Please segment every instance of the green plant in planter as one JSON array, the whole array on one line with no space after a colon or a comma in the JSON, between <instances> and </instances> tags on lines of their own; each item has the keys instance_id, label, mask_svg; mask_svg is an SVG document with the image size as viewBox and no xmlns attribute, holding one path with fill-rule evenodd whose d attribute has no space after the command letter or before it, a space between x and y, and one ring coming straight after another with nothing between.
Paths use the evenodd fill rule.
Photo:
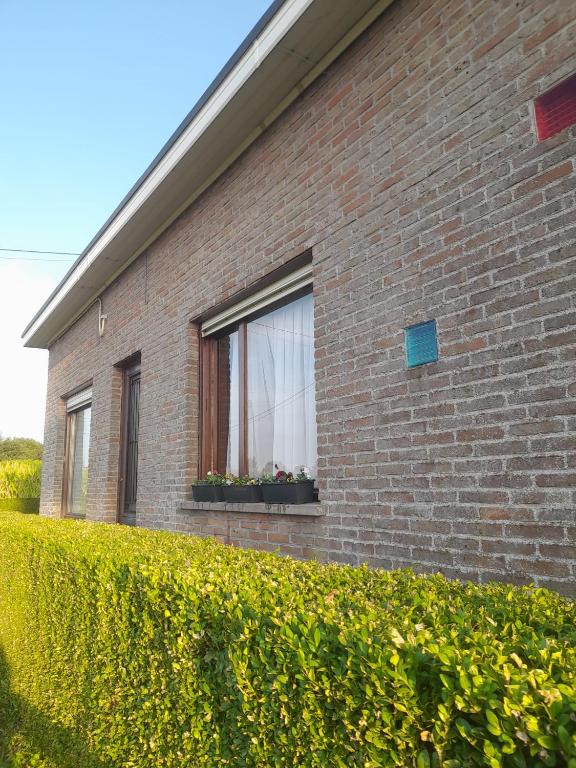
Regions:
<instances>
[{"instance_id":1,"label":"green plant in planter","mask_svg":"<svg viewBox=\"0 0 576 768\"><path fill-rule=\"evenodd\" d=\"M225 477L221 474L213 470L208 472L204 481L203 481L206 485L215 486L221 486L225 484Z\"/></svg>"},{"instance_id":2,"label":"green plant in planter","mask_svg":"<svg viewBox=\"0 0 576 768\"><path fill-rule=\"evenodd\" d=\"M258 479L247 475L243 476L239 476L228 474L225 477L225 485L223 486L224 500L228 502L245 503L261 502L262 498L260 486Z\"/></svg>"},{"instance_id":3,"label":"green plant in planter","mask_svg":"<svg viewBox=\"0 0 576 768\"><path fill-rule=\"evenodd\" d=\"M221 474L214 470L207 472L206 476L194 483L192 488L194 500L199 501L223 501L222 489L225 483L225 477Z\"/></svg>"},{"instance_id":4,"label":"green plant in planter","mask_svg":"<svg viewBox=\"0 0 576 768\"><path fill-rule=\"evenodd\" d=\"M278 483L289 483L294 481L294 477L291 472L287 472L283 470L277 470L274 481Z\"/></svg>"},{"instance_id":5,"label":"green plant in planter","mask_svg":"<svg viewBox=\"0 0 576 768\"><path fill-rule=\"evenodd\" d=\"M265 475L260 478L264 502L272 504L300 504L309 503L314 500L314 488L313 481L309 476L309 472L306 467L301 467L297 475L281 470L275 465L277 471L275 475Z\"/></svg>"},{"instance_id":6,"label":"green plant in planter","mask_svg":"<svg viewBox=\"0 0 576 768\"><path fill-rule=\"evenodd\" d=\"M225 477L214 470L212 470L207 472L206 476L197 480L194 484L204 486L222 486L225 482Z\"/></svg>"},{"instance_id":7,"label":"green plant in planter","mask_svg":"<svg viewBox=\"0 0 576 768\"><path fill-rule=\"evenodd\" d=\"M228 475L228 473L225 477L225 484L229 486L240 487L253 486L258 485L258 479L247 475L243 476Z\"/></svg>"},{"instance_id":8,"label":"green plant in planter","mask_svg":"<svg viewBox=\"0 0 576 768\"><path fill-rule=\"evenodd\" d=\"M270 475L263 476L261 482L293 483L304 482L313 482L313 478L311 478L307 467L301 467L295 476L292 472L287 472L283 470L279 470L277 465L274 466L278 470L274 476ZM271 478L264 480L264 477Z\"/></svg>"}]
</instances>

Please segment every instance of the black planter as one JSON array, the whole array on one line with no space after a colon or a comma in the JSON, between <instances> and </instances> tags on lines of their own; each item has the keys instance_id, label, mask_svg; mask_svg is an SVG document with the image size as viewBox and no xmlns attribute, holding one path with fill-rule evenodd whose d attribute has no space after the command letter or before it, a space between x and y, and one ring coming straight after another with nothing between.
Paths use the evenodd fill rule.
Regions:
<instances>
[{"instance_id":1,"label":"black planter","mask_svg":"<svg viewBox=\"0 0 576 768\"><path fill-rule=\"evenodd\" d=\"M261 487L258 485L236 486L229 486L223 485L224 501L236 503L247 503L262 502L262 498Z\"/></svg>"},{"instance_id":2,"label":"black planter","mask_svg":"<svg viewBox=\"0 0 576 768\"><path fill-rule=\"evenodd\" d=\"M302 504L309 503L314 501L314 480L293 482L281 483L261 483L263 500L267 503L272 504Z\"/></svg>"},{"instance_id":3,"label":"black planter","mask_svg":"<svg viewBox=\"0 0 576 768\"><path fill-rule=\"evenodd\" d=\"M222 502L224 499L222 486L195 484L192 487L193 497L194 501L205 502Z\"/></svg>"}]
</instances>

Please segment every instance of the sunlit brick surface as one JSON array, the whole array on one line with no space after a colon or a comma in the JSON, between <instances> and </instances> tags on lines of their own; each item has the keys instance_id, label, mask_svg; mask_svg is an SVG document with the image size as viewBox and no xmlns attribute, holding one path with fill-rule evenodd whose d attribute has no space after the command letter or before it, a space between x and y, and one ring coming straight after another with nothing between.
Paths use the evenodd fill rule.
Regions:
<instances>
[{"instance_id":1,"label":"sunlit brick surface","mask_svg":"<svg viewBox=\"0 0 576 768\"><path fill-rule=\"evenodd\" d=\"M102 295L108 322L104 338L98 336L97 307L93 308L51 348L42 513L58 514L61 501L64 417L61 395L91 378L94 382L89 517L114 520L117 501L120 377L113 364L142 350L138 524L213 536L235 544L348 563L442 571L452 577L530 582L576 593L576 292L575 134L568 130L546 142L538 142L532 118L533 99L573 72L576 3L559 0L521 0L516 3L468 0L396 0L385 14L178 220ZM178 512L196 472L198 457L198 336L189 321L309 247L313 248L320 492L324 516L308 520L250 514ZM441 354L438 363L406 369L403 328L435 317Z\"/></svg>"}]
</instances>

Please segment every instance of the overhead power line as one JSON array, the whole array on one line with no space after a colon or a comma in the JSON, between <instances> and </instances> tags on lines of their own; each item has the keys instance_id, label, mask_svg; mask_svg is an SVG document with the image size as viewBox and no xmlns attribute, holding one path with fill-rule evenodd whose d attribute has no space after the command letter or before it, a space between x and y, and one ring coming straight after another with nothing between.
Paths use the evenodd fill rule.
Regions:
<instances>
[{"instance_id":1,"label":"overhead power line","mask_svg":"<svg viewBox=\"0 0 576 768\"><path fill-rule=\"evenodd\" d=\"M0 252L23 253L29 253L51 255L79 256L82 255L79 253L70 252L50 251L44 250L24 249L0 248Z\"/></svg>"},{"instance_id":2,"label":"overhead power line","mask_svg":"<svg viewBox=\"0 0 576 768\"><path fill-rule=\"evenodd\" d=\"M47 259L31 257L18 257L4 256L0 255L0 260L26 261L31 261L47 263L56 263L69 262L73 259L70 258L58 259Z\"/></svg>"}]
</instances>

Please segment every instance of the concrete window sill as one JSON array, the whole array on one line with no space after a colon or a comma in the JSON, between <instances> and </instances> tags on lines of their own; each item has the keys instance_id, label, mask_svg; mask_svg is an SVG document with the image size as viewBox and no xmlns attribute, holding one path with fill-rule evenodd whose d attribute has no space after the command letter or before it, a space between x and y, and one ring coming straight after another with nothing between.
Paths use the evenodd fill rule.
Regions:
<instances>
[{"instance_id":1,"label":"concrete window sill","mask_svg":"<svg viewBox=\"0 0 576 768\"><path fill-rule=\"evenodd\" d=\"M198 502L190 500L182 503L180 507L180 511L187 512L204 512L241 513L288 516L319 517L323 515L320 503L311 503L299 505L254 503L207 502Z\"/></svg>"}]
</instances>

